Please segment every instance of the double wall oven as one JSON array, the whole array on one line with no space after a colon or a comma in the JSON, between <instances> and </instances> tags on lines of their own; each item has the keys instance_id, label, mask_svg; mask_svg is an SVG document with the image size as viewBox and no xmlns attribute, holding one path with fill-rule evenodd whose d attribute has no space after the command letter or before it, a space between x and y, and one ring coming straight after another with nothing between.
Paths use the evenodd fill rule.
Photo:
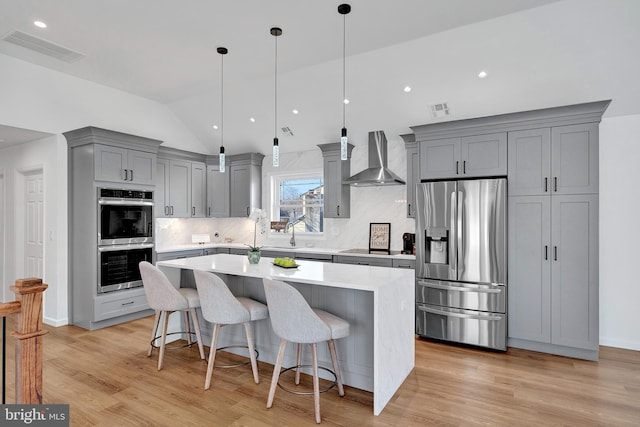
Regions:
<instances>
[{"instance_id":1,"label":"double wall oven","mask_svg":"<svg viewBox=\"0 0 640 427\"><path fill-rule=\"evenodd\" d=\"M142 261L152 262L154 245L153 222L153 212L154 206L153 191L105 188L98 188L98 201L97 205L98 221L97 249L98 263L98 293L104 293L124 289L142 286L138 263Z\"/></svg>"}]
</instances>

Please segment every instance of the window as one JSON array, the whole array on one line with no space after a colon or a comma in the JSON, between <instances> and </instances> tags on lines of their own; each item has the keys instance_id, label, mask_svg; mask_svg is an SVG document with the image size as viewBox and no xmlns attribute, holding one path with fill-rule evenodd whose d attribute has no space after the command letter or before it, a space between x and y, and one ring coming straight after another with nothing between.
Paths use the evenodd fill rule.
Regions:
<instances>
[{"instance_id":1,"label":"window","mask_svg":"<svg viewBox=\"0 0 640 427\"><path fill-rule=\"evenodd\" d=\"M272 227L272 233L289 233L293 227L296 233L323 233L324 205L324 187L322 171L318 172L308 172L297 174L290 174L272 177L272 204L271 221L280 223Z\"/></svg>"}]
</instances>

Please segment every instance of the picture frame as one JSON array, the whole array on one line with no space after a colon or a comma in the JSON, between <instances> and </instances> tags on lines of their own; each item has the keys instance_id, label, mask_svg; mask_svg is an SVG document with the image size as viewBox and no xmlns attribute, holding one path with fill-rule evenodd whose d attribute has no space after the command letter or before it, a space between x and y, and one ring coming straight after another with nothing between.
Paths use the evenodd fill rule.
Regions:
<instances>
[{"instance_id":1,"label":"picture frame","mask_svg":"<svg viewBox=\"0 0 640 427\"><path fill-rule=\"evenodd\" d=\"M369 242L369 253L384 252L382 253L390 254L390 231L391 223L370 223Z\"/></svg>"}]
</instances>

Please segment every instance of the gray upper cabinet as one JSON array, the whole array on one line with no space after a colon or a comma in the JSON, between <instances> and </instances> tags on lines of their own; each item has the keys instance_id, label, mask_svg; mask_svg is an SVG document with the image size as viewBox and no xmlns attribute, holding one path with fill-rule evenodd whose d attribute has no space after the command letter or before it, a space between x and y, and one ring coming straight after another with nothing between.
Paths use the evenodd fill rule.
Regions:
<instances>
[{"instance_id":1,"label":"gray upper cabinet","mask_svg":"<svg viewBox=\"0 0 640 427\"><path fill-rule=\"evenodd\" d=\"M551 147L552 151L551 160L551 170L553 181L553 192L559 194L589 194L598 192L598 123L588 123L578 125L553 127L551 131Z\"/></svg>"},{"instance_id":2,"label":"gray upper cabinet","mask_svg":"<svg viewBox=\"0 0 640 427\"><path fill-rule=\"evenodd\" d=\"M572 194L589 194L598 192L598 123L582 124L509 132L509 195Z\"/></svg>"},{"instance_id":3,"label":"gray upper cabinet","mask_svg":"<svg viewBox=\"0 0 640 427\"><path fill-rule=\"evenodd\" d=\"M350 185L342 183L350 176L350 163L351 153L354 146L348 143L347 160L341 160L340 155L340 143L318 144L318 146L321 150L323 155L324 198L324 218L350 218Z\"/></svg>"},{"instance_id":4,"label":"gray upper cabinet","mask_svg":"<svg viewBox=\"0 0 640 427\"><path fill-rule=\"evenodd\" d=\"M475 135L460 137L431 140L420 142L420 179L425 180L429 179L477 177L486 176L502 176L507 174L507 136L506 132L490 134Z\"/></svg>"},{"instance_id":5,"label":"gray upper cabinet","mask_svg":"<svg viewBox=\"0 0 640 427\"><path fill-rule=\"evenodd\" d=\"M229 171L227 170L221 174L219 165L207 165L207 217L229 217L229 194L230 188Z\"/></svg>"},{"instance_id":6,"label":"gray upper cabinet","mask_svg":"<svg viewBox=\"0 0 640 427\"><path fill-rule=\"evenodd\" d=\"M160 218L170 216L170 211L168 205L169 205L167 196L168 192L169 178L169 159L158 159L156 166L156 177L154 197L154 204L155 202L154 211L155 217Z\"/></svg>"},{"instance_id":7,"label":"gray upper cabinet","mask_svg":"<svg viewBox=\"0 0 640 427\"><path fill-rule=\"evenodd\" d=\"M170 160L169 165L168 192L165 199L168 200L168 216L184 218L191 216L191 163L183 160Z\"/></svg>"},{"instance_id":8,"label":"gray upper cabinet","mask_svg":"<svg viewBox=\"0 0 640 427\"><path fill-rule=\"evenodd\" d=\"M261 208L262 170L262 163L264 155L257 153L251 153L238 155L228 156L229 166L230 211L229 216L234 217L245 217L249 216L252 210Z\"/></svg>"},{"instance_id":9,"label":"gray upper cabinet","mask_svg":"<svg viewBox=\"0 0 640 427\"><path fill-rule=\"evenodd\" d=\"M155 172L156 155L153 153L99 144L96 144L94 153L95 167L95 180L100 181L104 181L123 182L141 184L154 184Z\"/></svg>"},{"instance_id":10,"label":"gray upper cabinet","mask_svg":"<svg viewBox=\"0 0 640 427\"><path fill-rule=\"evenodd\" d=\"M406 189L407 211L407 217L411 218L415 218L416 210L415 202L416 196L416 185L420 180L420 159L418 145L413 134L401 135L401 136L405 142L406 155L407 159L407 180Z\"/></svg>"},{"instance_id":11,"label":"gray upper cabinet","mask_svg":"<svg viewBox=\"0 0 640 427\"><path fill-rule=\"evenodd\" d=\"M207 212L207 188L206 190L207 178L206 166L204 163L196 162L192 162L191 167L191 217L195 217L202 218L206 216Z\"/></svg>"}]
</instances>

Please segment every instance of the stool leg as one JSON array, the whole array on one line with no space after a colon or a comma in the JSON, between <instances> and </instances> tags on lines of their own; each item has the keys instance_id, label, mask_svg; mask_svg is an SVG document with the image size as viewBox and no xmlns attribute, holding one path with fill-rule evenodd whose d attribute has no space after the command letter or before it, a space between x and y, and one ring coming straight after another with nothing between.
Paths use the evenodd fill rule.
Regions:
<instances>
[{"instance_id":1,"label":"stool leg","mask_svg":"<svg viewBox=\"0 0 640 427\"><path fill-rule=\"evenodd\" d=\"M297 360L296 365L297 365L295 373L295 384L298 385L300 384L300 368L301 362L302 348L302 344L298 342L297 347Z\"/></svg>"},{"instance_id":2,"label":"stool leg","mask_svg":"<svg viewBox=\"0 0 640 427\"><path fill-rule=\"evenodd\" d=\"M336 351L335 346L333 339L330 339L328 342L333 368L335 372L337 381L338 390L340 397L345 395L341 377L340 369L338 363Z\"/></svg>"},{"instance_id":3,"label":"stool leg","mask_svg":"<svg viewBox=\"0 0 640 427\"><path fill-rule=\"evenodd\" d=\"M315 419L317 423L321 423L320 408L319 382L318 373L317 348L317 343L311 343L312 351L312 358L313 378L314 400L314 405Z\"/></svg>"},{"instance_id":4,"label":"stool leg","mask_svg":"<svg viewBox=\"0 0 640 427\"><path fill-rule=\"evenodd\" d=\"M193 319L193 320L197 342L201 359L205 359L205 356L203 346L203 342L201 334L199 322L197 314L195 308L189 309L190 315Z\"/></svg>"},{"instance_id":5,"label":"stool leg","mask_svg":"<svg viewBox=\"0 0 640 427\"><path fill-rule=\"evenodd\" d=\"M151 337L148 350L148 357L151 356L153 348L153 343L154 343L158 328L159 324L160 316L161 311L157 310L155 312L154 325L152 329Z\"/></svg>"},{"instance_id":6,"label":"stool leg","mask_svg":"<svg viewBox=\"0 0 640 427\"><path fill-rule=\"evenodd\" d=\"M191 338L191 323L190 323L188 310L184 310L186 311L183 311L183 315L185 324L185 328L187 340L188 345L191 346L192 343Z\"/></svg>"},{"instance_id":7,"label":"stool leg","mask_svg":"<svg viewBox=\"0 0 640 427\"><path fill-rule=\"evenodd\" d=\"M245 331L247 339L248 348L250 356L252 370L255 383L259 385L259 380L257 363L255 355L254 346L254 339L251 322L244 322Z\"/></svg>"},{"instance_id":8,"label":"stool leg","mask_svg":"<svg viewBox=\"0 0 640 427\"><path fill-rule=\"evenodd\" d=\"M274 368L268 398L267 404L267 408L271 408L273 403L275 393L285 352L287 344L287 341L281 338L280 343L278 354Z\"/></svg>"},{"instance_id":9,"label":"stool leg","mask_svg":"<svg viewBox=\"0 0 640 427\"><path fill-rule=\"evenodd\" d=\"M210 348L210 352L204 388L207 390L210 388L212 372L213 370L216 353L217 342L220 329L220 325L216 323L214 326L212 334L212 340Z\"/></svg>"},{"instance_id":10,"label":"stool leg","mask_svg":"<svg viewBox=\"0 0 640 427\"><path fill-rule=\"evenodd\" d=\"M165 350L165 346L167 331L169 314L171 314L167 311L163 311L163 326L161 340L159 357L158 364L158 370L162 369L164 354Z\"/></svg>"}]
</instances>

